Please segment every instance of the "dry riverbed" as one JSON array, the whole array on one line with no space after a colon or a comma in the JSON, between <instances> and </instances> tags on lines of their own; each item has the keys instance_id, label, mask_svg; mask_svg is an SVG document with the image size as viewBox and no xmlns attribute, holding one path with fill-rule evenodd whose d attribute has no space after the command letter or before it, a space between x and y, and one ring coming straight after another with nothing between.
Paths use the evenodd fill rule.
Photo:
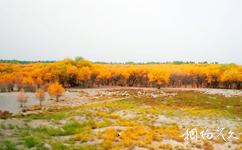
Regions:
<instances>
[{"instance_id":1,"label":"dry riverbed","mask_svg":"<svg viewBox=\"0 0 242 150\"><path fill-rule=\"evenodd\" d=\"M165 89L141 88L100 88L98 89L69 89L62 98L60 102L49 101L45 102L44 107L40 110L29 111L22 116L15 113L16 117L0 120L0 149L51 149L55 150L64 149L132 149L136 150L155 149L192 149L197 150L208 149L225 149L238 150L242 148L242 92L237 90L207 89ZM187 130L189 134L196 130L199 134L197 139L190 139L195 136L189 136L189 139L185 139ZM216 137L218 133L218 129L222 129L223 136ZM228 138L231 132L233 132L233 137ZM205 133L204 139L201 135L200 132ZM214 136L211 140L207 135Z\"/></svg>"}]
</instances>

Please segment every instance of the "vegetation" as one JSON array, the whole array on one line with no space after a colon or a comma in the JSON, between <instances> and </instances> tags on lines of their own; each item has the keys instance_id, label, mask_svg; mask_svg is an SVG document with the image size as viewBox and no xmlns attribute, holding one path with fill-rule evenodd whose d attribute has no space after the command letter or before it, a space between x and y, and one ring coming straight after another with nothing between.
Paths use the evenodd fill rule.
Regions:
<instances>
[{"instance_id":1,"label":"vegetation","mask_svg":"<svg viewBox=\"0 0 242 150\"><path fill-rule=\"evenodd\" d=\"M0 145L5 149L51 149L55 150L64 149L72 150L79 149L132 149L137 146L142 148L153 149L188 149L201 147L199 149L213 149L214 143L221 144L225 143L222 138L214 140L191 143L186 147L184 140L181 136L187 128L199 127L204 128L216 128L221 125L220 120L226 119L227 124L223 124L223 128L231 125L231 129L235 125L234 121L242 118L241 96L237 96L227 97L219 95L212 95L191 91L180 91L168 90L163 92L170 94L174 93L172 97L168 95L153 97L151 95L156 93L154 91L130 90L122 91L121 89L120 93L128 93L130 96L126 99L118 101L85 105L73 108L65 108L52 111L47 111L40 114L34 114L26 116L19 116L18 120L15 124L13 119L5 120L1 122L0 135L4 140L0 141ZM238 149L242 138L239 135L240 139L231 143L235 143ZM238 126L235 131L237 136L242 127ZM162 142L170 139L171 143ZM241 124L240 119L236 122ZM111 93L116 92L114 89ZM175 122L168 122L172 120Z\"/></svg>"},{"instance_id":2,"label":"vegetation","mask_svg":"<svg viewBox=\"0 0 242 150\"><path fill-rule=\"evenodd\" d=\"M42 106L42 103L45 99L45 93L44 89L41 88L37 90L35 94L36 94L36 96L39 101L40 107Z\"/></svg>"},{"instance_id":3,"label":"vegetation","mask_svg":"<svg viewBox=\"0 0 242 150\"><path fill-rule=\"evenodd\" d=\"M0 120L0 140L1 149L51 149L55 150L64 149L133 149L136 147L151 149L185 149L196 148L213 149L213 143L224 144L223 139L219 139L193 144L187 146L181 136L186 130L194 127L215 129L222 124L227 127L231 127L237 131L242 131L238 127L241 123L242 113L241 100L242 96L235 96L227 97L220 95L212 95L191 91L180 91L165 89L161 90L147 91L139 89L133 89L125 90L121 88L117 90L108 90L103 93L98 93L91 96L83 91L75 91L79 96L87 98L89 103L78 106L73 106L69 108L56 107L44 109L35 114L35 113L25 116L17 116L13 119ZM241 89L242 85L242 66L233 64L224 65L215 63L214 64L189 62L157 63L138 64L132 62L121 64L93 63L80 57L74 60L70 59L54 62L40 62L20 63L8 62L0 63L0 92L4 92L19 91L17 98L22 108L26 102L28 98L25 91L35 92L35 96L39 100L40 108L45 98L45 92L59 101L60 96L64 94L65 88L76 87L87 88L91 87L112 86L157 87L157 88L166 87L218 88ZM232 141L238 148L241 143L241 134L238 141ZM167 144L162 141L169 140L173 143L179 143L176 147L168 142ZM110 99L118 101L105 101ZM228 123L224 124L223 119ZM70 104L75 102L70 100Z\"/></svg>"},{"instance_id":4,"label":"vegetation","mask_svg":"<svg viewBox=\"0 0 242 150\"><path fill-rule=\"evenodd\" d=\"M65 87L80 87L84 88L89 87L112 86L129 86L152 87L187 87L200 88L204 87L211 88L226 88L241 89L242 85L242 65L229 64L225 65L221 64L209 64L205 63L197 64L190 63L154 64L96 64L81 58L77 58L76 60L66 59L62 61L47 63L35 63L25 64L3 63L0 64L0 91L4 92L13 91L15 86L19 89L23 88L27 91L36 91L38 88L47 86L51 83L58 82Z\"/></svg>"},{"instance_id":5,"label":"vegetation","mask_svg":"<svg viewBox=\"0 0 242 150\"><path fill-rule=\"evenodd\" d=\"M27 95L25 93L24 89L21 89L18 94L17 96L17 100L20 104L20 107L24 107L24 104L27 103L27 99L28 99Z\"/></svg>"},{"instance_id":6,"label":"vegetation","mask_svg":"<svg viewBox=\"0 0 242 150\"><path fill-rule=\"evenodd\" d=\"M60 96L62 96L62 94L63 94L65 90L62 86L63 85L61 85L57 82L50 84L48 88L48 92L50 96L55 96L56 98L57 103L58 101Z\"/></svg>"}]
</instances>

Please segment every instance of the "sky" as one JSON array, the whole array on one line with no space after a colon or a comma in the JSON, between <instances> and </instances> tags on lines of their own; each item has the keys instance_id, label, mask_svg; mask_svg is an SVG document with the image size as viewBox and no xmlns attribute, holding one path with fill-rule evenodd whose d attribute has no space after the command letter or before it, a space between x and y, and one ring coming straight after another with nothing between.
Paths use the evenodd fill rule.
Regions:
<instances>
[{"instance_id":1,"label":"sky","mask_svg":"<svg viewBox=\"0 0 242 150\"><path fill-rule=\"evenodd\" d=\"M118 62L125 62L129 61L140 62L158 61L159 62L179 60L184 61L201 61L242 64L242 0L0 0L0 59L39 60L60 60L68 57L72 58L80 56L93 61Z\"/></svg>"}]
</instances>

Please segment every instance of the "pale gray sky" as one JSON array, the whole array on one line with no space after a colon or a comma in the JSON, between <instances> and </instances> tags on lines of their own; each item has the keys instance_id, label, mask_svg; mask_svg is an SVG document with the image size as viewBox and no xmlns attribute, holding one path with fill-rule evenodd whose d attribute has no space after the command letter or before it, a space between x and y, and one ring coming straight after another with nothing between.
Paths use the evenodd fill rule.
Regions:
<instances>
[{"instance_id":1,"label":"pale gray sky","mask_svg":"<svg viewBox=\"0 0 242 150\"><path fill-rule=\"evenodd\" d=\"M242 0L0 0L0 59L42 60L56 60L68 57L82 56L93 61L109 61L117 62L132 61L170 61L174 60L195 61L217 61L223 63L228 63L232 62L242 64Z\"/></svg>"}]
</instances>

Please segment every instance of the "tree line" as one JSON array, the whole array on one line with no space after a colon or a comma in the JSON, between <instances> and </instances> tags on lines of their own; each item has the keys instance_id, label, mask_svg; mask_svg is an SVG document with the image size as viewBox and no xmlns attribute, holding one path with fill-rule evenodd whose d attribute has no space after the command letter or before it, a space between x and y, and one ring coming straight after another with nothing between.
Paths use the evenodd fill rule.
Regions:
<instances>
[{"instance_id":1,"label":"tree line","mask_svg":"<svg viewBox=\"0 0 242 150\"><path fill-rule=\"evenodd\" d=\"M210 62L204 61L200 62L190 61L171 61L159 62L155 61L147 62L134 62L130 61L122 63L123 62L107 62L97 61L92 63L99 64L220 64L217 62ZM1 60L0 58L0 63L7 63L24 64L41 63L51 63L56 62L56 60L52 60L40 61L42 60L36 61L20 60ZM79 56L74 59L76 60L80 60L85 58Z\"/></svg>"},{"instance_id":2,"label":"tree line","mask_svg":"<svg viewBox=\"0 0 242 150\"><path fill-rule=\"evenodd\" d=\"M57 82L66 88L73 87L78 87L85 88L107 86L126 86L149 87L155 87L159 88L164 87L181 87L204 88L218 88L241 89L242 85L242 66L234 64L209 64L205 63L199 64L194 64L190 63L188 64L179 63L175 64L101 64L93 63L82 58L73 59L65 59L60 61L45 63L32 63L26 64L4 63L0 63L0 92L9 92L22 89L26 91L35 91L41 88L45 89L52 83Z\"/></svg>"}]
</instances>

